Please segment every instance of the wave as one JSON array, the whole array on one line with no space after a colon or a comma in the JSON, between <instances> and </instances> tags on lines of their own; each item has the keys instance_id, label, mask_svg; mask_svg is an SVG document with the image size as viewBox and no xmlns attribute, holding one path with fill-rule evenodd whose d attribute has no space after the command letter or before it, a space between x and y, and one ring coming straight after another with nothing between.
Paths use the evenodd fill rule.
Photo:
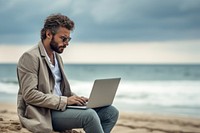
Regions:
<instances>
[{"instance_id":1,"label":"wave","mask_svg":"<svg viewBox=\"0 0 200 133\"><path fill-rule=\"evenodd\" d=\"M19 89L18 83L12 82L0 82L0 93L16 94L18 90L18 87Z\"/></svg>"},{"instance_id":2,"label":"wave","mask_svg":"<svg viewBox=\"0 0 200 133\"><path fill-rule=\"evenodd\" d=\"M18 84L18 83L17 79L0 79L0 83L6 83L11 84L9 83L14 84Z\"/></svg>"},{"instance_id":3,"label":"wave","mask_svg":"<svg viewBox=\"0 0 200 133\"><path fill-rule=\"evenodd\" d=\"M200 82L198 81L136 81L132 82L128 81L122 81L120 84L116 94L115 100L115 103L124 104L135 107L136 106L145 106L161 108L177 108L175 109L182 108L199 109L200 107L200 96L199 98L200 90ZM70 82L71 86L71 90L77 94L77 95L89 97L93 85L93 81L87 81L71 80ZM19 88L18 83L14 80L6 80L2 81L1 79L0 84L0 94L17 94Z\"/></svg>"}]
</instances>

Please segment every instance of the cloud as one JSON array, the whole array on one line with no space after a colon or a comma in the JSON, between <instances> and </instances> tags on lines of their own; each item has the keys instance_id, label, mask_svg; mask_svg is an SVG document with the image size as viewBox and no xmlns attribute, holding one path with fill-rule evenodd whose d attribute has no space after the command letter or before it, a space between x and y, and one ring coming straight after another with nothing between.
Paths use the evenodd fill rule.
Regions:
<instances>
[{"instance_id":1,"label":"cloud","mask_svg":"<svg viewBox=\"0 0 200 133\"><path fill-rule=\"evenodd\" d=\"M22 0L2 0L0 3L0 15L1 19L0 28L0 43L28 43L37 42L39 38L40 30L42 27L44 19L50 14L59 12L68 16L74 20L76 24L76 28L72 35L74 41L87 42L120 42L128 41L126 42L141 41L153 41L186 40L195 40L200 38L200 0L171 0L167 1L153 0L149 1L145 0L125 0L127 1L119 0L93 0L75 1L71 0L65 1L56 1L48 0L42 1L36 0L32 1Z\"/></svg>"}]
</instances>

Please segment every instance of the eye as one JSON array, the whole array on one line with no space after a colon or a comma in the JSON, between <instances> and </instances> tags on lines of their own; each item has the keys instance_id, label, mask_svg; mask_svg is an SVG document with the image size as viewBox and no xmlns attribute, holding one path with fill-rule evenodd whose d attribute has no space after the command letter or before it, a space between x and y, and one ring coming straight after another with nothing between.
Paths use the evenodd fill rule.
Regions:
<instances>
[{"instance_id":1,"label":"eye","mask_svg":"<svg viewBox=\"0 0 200 133\"><path fill-rule=\"evenodd\" d=\"M71 39L71 37L66 37L62 36L59 38L61 38L63 42L69 42Z\"/></svg>"}]
</instances>

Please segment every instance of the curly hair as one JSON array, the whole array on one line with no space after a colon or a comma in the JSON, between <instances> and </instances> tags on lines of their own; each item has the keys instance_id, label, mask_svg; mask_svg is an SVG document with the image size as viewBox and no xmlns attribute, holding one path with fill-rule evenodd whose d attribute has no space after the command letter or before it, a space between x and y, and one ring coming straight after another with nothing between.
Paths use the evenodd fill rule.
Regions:
<instances>
[{"instance_id":1,"label":"curly hair","mask_svg":"<svg viewBox=\"0 0 200 133\"><path fill-rule=\"evenodd\" d=\"M53 35L55 35L59 27L62 27L67 28L67 29L72 31L74 28L74 22L68 18L69 17L63 15L59 13L60 14L53 14L47 17L44 23L44 26L41 31L41 40L47 39L46 38L46 31L49 30L50 30Z\"/></svg>"}]
</instances>

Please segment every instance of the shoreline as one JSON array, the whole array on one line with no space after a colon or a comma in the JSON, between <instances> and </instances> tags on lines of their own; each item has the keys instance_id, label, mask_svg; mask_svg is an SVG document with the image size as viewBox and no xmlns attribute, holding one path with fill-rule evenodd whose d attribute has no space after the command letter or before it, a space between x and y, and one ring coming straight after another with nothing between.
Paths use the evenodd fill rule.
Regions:
<instances>
[{"instance_id":1,"label":"shoreline","mask_svg":"<svg viewBox=\"0 0 200 133\"><path fill-rule=\"evenodd\" d=\"M172 115L165 115L155 114L145 113L125 112L120 112L120 116L117 123L112 132L113 133L148 133L152 132L157 133L178 133L176 132L185 133L190 133L188 132L199 133L200 131L200 118L186 117L185 115L184 117ZM16 108L16 104L2 103L0 101L0 132L5 133L31 133L26 129L21 127L21 126L18 119ZM75 130L80 133L84 133L83 130Z\"/></svg>"}]
</instances>

